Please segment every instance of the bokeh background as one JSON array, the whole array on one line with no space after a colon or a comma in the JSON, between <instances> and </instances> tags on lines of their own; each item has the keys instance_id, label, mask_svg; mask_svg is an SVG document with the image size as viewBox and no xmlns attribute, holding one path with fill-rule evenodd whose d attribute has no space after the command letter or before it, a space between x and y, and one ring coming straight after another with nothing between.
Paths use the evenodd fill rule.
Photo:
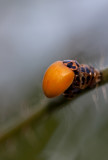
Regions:
<instances>
[{"instance_id":1,"label":"bokeh background","mask_svg":"<svg viewBox=\"0 0 108 160\"><path fill-rule=\"evenodd\" d=\"M53 62L57 60L72 59L76 59L80 63L86 63L98 68L101 69L108 66L108 0L80 0L82 1L74 0L26 0L1 0L0 3L0 132L11 125L17 119L21 119L26 114L28 114L33 107L40 107L40 105L51 102L43 94L41 86L43 75L47 67ZM84 95L60 109L55 111L54 113L45 117L38 122L38 124L31 124L26 129L22 127L22 130L12 137L11 137L0 145L0 159L5 160L17 160L21 159L32 160L91 160L108 160L108 86L105 85Z\"/></svg>"}]
</instances>

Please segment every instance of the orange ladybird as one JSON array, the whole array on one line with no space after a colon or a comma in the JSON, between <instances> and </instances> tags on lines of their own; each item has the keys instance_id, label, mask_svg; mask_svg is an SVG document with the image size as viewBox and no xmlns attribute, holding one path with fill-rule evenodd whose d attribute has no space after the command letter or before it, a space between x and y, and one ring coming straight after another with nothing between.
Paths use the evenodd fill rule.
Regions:
<instances>
[{"instance_id":1,"label":"orange ladybird","mask_svg":"<svg viewBox=\"0 0 108 160\"><path fill-rule=\"evenodd\" d=\"M72 83L75 75L73 71L71 69L64 65L62 61L57 61L51 65L47 70L45 73L43 80L43 90L46 96L50 98L53 97L55 97L59 95L65 91Z\"/></svg>"},{"instance_id":2,"label":"orange ladybird","mask_svg":"<svg viewBox=\"0 0 108 160\"><path fill-rule=\"evenodd\" d=\"M51 65L49 67L45 73L43 80L43 85L42 83L43 90L46 96L50 98L55 97L63 93L65 97L72 97L76 94L80 92L84 89L88 87L92 87L96 86L96 84L100 82L102 77L102 73L92 67L87 65L83 64L80 65L77 61L73 60L65 60L63 61L57 61L55 62Z\"/></svg>"}]
</instances>

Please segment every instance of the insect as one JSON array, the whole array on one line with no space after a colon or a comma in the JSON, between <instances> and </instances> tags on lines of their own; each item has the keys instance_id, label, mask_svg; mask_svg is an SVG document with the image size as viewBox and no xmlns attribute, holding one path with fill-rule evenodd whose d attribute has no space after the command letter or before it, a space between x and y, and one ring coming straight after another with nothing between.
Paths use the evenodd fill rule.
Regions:
<instances>
[{"instance_id":1,"label":"insect","mask_svg":"<svg viewBox=\"0 0 108 160\"><path fill-rule=\"evenodd\" d=\"M92 88L94 87L101 81L102 77L102 73L98 70L91 66L84 64L80 64L75 60L65 60L61 61L57 61L55 62L51 65L49 67L45 73L43 80L43 90L46 96L50 98L55 97L61 94L63 94L65 97L70 98L74 96L83 90L87 88Z\"/></svg>"}]
</instances>

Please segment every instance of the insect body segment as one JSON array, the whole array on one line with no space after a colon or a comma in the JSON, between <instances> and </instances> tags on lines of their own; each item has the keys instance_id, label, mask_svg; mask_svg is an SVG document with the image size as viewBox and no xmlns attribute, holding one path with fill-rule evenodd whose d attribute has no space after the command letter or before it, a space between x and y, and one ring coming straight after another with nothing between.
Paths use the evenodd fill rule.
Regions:
<instances>
[{"instance_id":1,"label":"insect body segment","mask_svg":"<svg viewBox=\"0 0 108 160\"><path fill-rule=\"evenodd\" d=\"M74 80L70 87L64 92L64 96L68 97L72 97L76 94L80 92L82 92L80 91L86 88L92 88L96 86L101 80L102 79L102 75L101 72L96 69L95 69L91 66L84 64L80 64L78 68L76 66L76 70L74 70L75 75Z\"/></svg>"},{"instance_id":2,"label":"insect body segment","mask_svg":"<svg viewBox=\"0 0 108 160\"><path fill-rule=\"evenodd\" d=\"M79 63L77 61L73 60L64 60L63 63L64 65L72 69L73 70L77 70L79 66Z\"/></svg>"},{"instance_id":3,"label":"insect body segment","mask_svg":"<svg viewBox=\"0 0 108 160\"><path fill-rule=\"evenodd\" d=\"M63 61L58 61L52 64L47 70L44 76L43 83L43 89L46 96L50 98L50 97L54 97L59 95L62 93L63 93L65 97L72 97L80 92L84 89L86 88L90 88L94 87L101 81L102 77L102 76L101 72L96 69L95 69L91 66L84 64L80 64L75 60L65 60Z\"/></svg>"}]
</instances>

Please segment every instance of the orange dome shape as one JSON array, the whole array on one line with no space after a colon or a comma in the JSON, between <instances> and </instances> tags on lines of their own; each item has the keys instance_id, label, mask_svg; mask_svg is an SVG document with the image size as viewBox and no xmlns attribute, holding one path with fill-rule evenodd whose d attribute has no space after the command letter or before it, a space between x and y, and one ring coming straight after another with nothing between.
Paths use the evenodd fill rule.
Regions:
<instances>
[{"instance_id":1,"label":"orange dome shape","mask_svg":"<svg viewBox=\"0 0 108 160\"><path fill-rule=\"evenodd\" d=\"M45 74L43 80L43 90L46 96L50 98L55 97L59 95L65 91L72 83L74 79L74 73L71 68L68 68L68 67L64 65L62 61L57 61L55 62L51 65L50 65Z\"/></svg>"}]
</instances>

